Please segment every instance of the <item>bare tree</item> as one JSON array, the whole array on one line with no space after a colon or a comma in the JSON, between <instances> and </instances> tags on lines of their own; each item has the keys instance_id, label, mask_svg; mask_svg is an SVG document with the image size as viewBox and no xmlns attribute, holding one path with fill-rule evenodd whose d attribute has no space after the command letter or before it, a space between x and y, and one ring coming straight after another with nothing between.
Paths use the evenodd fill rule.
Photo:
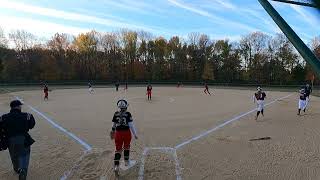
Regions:
<instances>
[{"instance_id":1,"label":"bare tree","mask_svg":"<svg viewBox=\"0 0 320 180\"><path fill-rule=\"evenodd\" d=\"M202 47L203 49L207 47L209 45L210 41L210 40L209 36L205 34L201 34L199 38L199 42L198 43L201 49Z\"/></svg>"},{"instance_id":2,"label":"bare tree","mask_svg":"<svg viewBox=\"0 0 320 180\"><path fill-rule=\"evenodd\" d=\"M66 34L62 34L56 33L52 38L52 39L48 41L47 45L49 49L58 50L56 51L67 50L70 46L71 42L70 40L70 36Z\"/></svg>"},{"instance_id":3,"label":"bare tree","mask_svg":"<svg viewBox=\"0 0 320 180\"><path fill-rule=\"evenodd\" d=\"M5 36L3 29L0 27L0 47L8 47L8 41L6 37Z\"/></svg>"},{"instance_id":4,"label":"bare tree","mask_svg":"<svg viewBox=\"0 0 320 180\"><path fill-rule=\"evenodd\" d=\"M311 42L311 46L312 50L320 49L320 36L316 36L318 37L313 38Z\"/></svg>"},{"instance_id":5,"label":"bare tree","mask_svg":"<svg viewBox=\"0 0 320 180\"><path fill-rule=\"evenodd\" d=\"M16 49L19 51L26 50L31 48L35 45L36 39L36 35L35 37L32 33L22 30L15 30L17 31L12 31L9 35L10 40L13 41L14 44Z\"/></svg>"},{"instance_id":6,"label":"bare tree","mask_svg":"<svg viewBox=\"0 0 320 180\"><path fill-rule=\"evenodd\" d=\"M139 31L137 32L138 38L140 42L145 41L149 41L153 39L154 39L154 35L152 33L141 30L142 31Z\"/></svg>"},{"instance_id":7,"label":"bare tree","mask_svg":"<svg viewBox=\"0 0 320 180\"><path fill-rule=\"evenodd\" d=\"M197 46L200 41L199 42L200 37L200 33L196 32L191 32L193 33L189 33L188 36L188 42L192 45L193 45Z\"/></svg>"},{"instance_id":8,"label":"bare tree","mask_svg":"<svg viewBox=\"0 0 320 180\"><path fill-rule=\"evenodd\" d=\"M108 34L104 34L101 38L100 42L103 48L106 53L110 53L110 51L115 51L118 47L119 49L120 43L118 40L118 37L116 33L106 33Z\"/></svg>"}]
</instances>

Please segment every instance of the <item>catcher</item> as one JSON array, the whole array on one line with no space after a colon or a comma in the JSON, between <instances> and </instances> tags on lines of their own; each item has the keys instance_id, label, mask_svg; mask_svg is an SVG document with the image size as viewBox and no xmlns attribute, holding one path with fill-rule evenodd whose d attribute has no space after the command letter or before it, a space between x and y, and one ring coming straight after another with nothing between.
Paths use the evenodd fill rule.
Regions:
<instances>
[{"instance_id":1,"label":"catcher","mask_svg":"<svg viewBox=\"0 0 320 180\"><path fill-rule=\"evenodd\" d=\"M122 99L117 102L117 105L120 110L115 112L113 118L112 122L113 122L112 130L110 134L111 139L114 139L116 148L115 152L114 161L114 170L117 176L119 172L120 159L121 159L122 150L124 150L124 158L125 166L128 166L129 164L130 147L131 139L132 138L131 133L134 135L135 139L138 139L133 121L133 119L131 113L127 111L128 105L129 105L127 101L123 99Z\"/></svg>"}]
</instances>

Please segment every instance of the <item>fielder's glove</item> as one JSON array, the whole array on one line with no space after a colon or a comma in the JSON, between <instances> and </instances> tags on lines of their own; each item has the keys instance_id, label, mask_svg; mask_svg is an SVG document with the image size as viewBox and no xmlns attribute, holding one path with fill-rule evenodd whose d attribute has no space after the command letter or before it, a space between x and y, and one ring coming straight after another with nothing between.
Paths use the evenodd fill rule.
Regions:
<instances>
[{"instance_id":1,"label":"fielder's glove","mask_svg":"<svg viewBox=\"0 0 320 180\"><path fill-rule=\"evenodd\" d=\"M113 139L114 139L115 131L110 131L110 138Z\"/></svg>"}]
</instances>

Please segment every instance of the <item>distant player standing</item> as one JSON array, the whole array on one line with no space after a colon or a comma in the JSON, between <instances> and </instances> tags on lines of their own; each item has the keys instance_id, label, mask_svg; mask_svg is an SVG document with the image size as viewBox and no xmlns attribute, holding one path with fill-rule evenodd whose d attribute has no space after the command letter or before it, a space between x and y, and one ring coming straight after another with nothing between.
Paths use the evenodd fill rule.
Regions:
<instances>
[{"instance_id":1,"label":"distant player standing","mask_svg":"<svg viewBox=\"0 0 320 180\"><path fill-rule=\"evenodd\" d=\"M147 88L147 92L148 100L151 100L152 96L152 88L151 84L148 84Z\"/></svg>"},{"instance_id":2,"label":"distant player standing","mask_svg":"<svg viewBox=\"0 0 320 180\"><path fill-rule=\"evenodd\" d=\"M115 83L116 91L120 90L119 89L119 87L120 85L118 81Z\"/></svg>"},{"instance_id":3,"label":"distant player standing","mask_svg":"<svg viewBox=\"0 0 320 180\"><path fill-rule=\"evenodd\" d=\"M182 82L178 82L177 84L177 88L180 88L182 84L180 83Z\"/></svg>"},{"instance_id":4,"label":"distant player standing","mask_svg":"<svg viewBox=\"0 0 320 180\"><path fill-rule=\"evenodd\" d=\"M49 90L47 84L45 84L44 87L43 91L44 93L44 100L48 100L48 94Z\"/></svg>"},{"instance_id":5,"label":"distant player standing","mask_svg":"<svg viewBox=\"0 0 320 180\"><path fill-rule=\"evenodd\" d=\"M257 113L255 119L256 120L257 120L260 113L261 113L263 117L264 115L264 100L266 97L266 96L265 92L263 92L261 87L259 87L258 86L257 91L254 95L254 102L258 103L257 104Z\"/></svg>"},{"instance_id":6,"label":"distant player standing","mask_svg":"<svg viewBox=\"0 0 320 180\"><path fill-rule=\"evenodd\" d=\"M88 83L88 90L91 95L94 91L91 83Z\"/></svg>"},{"instance_id":7,"label":"distant player standing","mask_svg":"<svg viewBox=\"0 0 320 180\"><path fill-rule=\"evenodd\" d=\"M299 96L298 109L298 114L296 115L300 115L301 114L301 110L303 110L305 113L306 103L307 95L305 91L305 89L301 89L299 92Z\"/></svg>"},{"instance_id":8,"label":"distant player standing","mask_svg":"<svg viewBox=\"0 0 320 180\"><path fill-rule=\"evenodd\" d=\"M117 102L117 105L120 110L115 112L113 118L112 122L113 122L112 130L110 134L111 139L114 139L116 148L115 152L114 161L114 170L117 177L119 174L119 168L122 151L123 150L124 150L124 154L125 166L128 166L130 162L129 159L130 153L131 133L134 135L135 139L138 139L133 121L133 119L131 113L127 111L128 105L129 105L127 101L123 99Z\"/></svg>"},{"instance_id":9,"label":"distant player standing","mask_svg":"<svg viewBox=\"0 0 320 180\"><path fill-rule=\"evenodd\" d=\"M204 93L207 94L211 95L209 91L209 88L207 83L204 84L205 88Z\"/></svg>"}]
</instances>

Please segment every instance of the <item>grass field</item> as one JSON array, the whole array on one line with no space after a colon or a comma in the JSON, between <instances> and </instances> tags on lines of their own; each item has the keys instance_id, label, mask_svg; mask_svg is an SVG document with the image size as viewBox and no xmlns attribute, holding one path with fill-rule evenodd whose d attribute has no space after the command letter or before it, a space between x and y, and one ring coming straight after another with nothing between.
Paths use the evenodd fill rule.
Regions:
<instances>
[{"instance_id":1,"label":"grass field","mask_svg":"<svg viewBox=\"0 0 320 180\"><path fill-rule=\"evenodd\" d=\"M111 121L113 114L116 109L116 101L121 98L125 98L130 102L129 110L133 115L138 133L139 139L132 141L132 158L138 162L133 168L121 173L121 179L208 179L316 179L320 177L319 149L320 127L319 116L320 98L312 96L309 110L302 116L296 116L297 106L297 94L291 92L267 91L265 117L261 118L256 122L254 118L254 110L255 106L252 101L253 90L225 89L220 88L213 90L214 96L205 95L202 88L188 88L162 87L154 86L153 101L147 101L144 87L129 88L127 92L121 90L117 92L112 88L96 88L94 94L89 94L87 88L73 89L61 89L53 88L49 95L49 101L43 102L41 89L21 91L17 91L0 95L0 112L7 112L9 102L15 97L21 98L25 103L24 110L34 114L37 121L36 128L30 132L36 141L32 149L32 155L29 173L29 179L59 179L67 172L67 179L115 179L112 172L114 143L107 137L112 125ZM6 179L15 179L7 152L0 152L0 176ZM271 137L271 140L257 141L249 141L251 138ZM49 119L65 130L65 132L49 123ZM70 133L80 139L83 143L70 136ZM93 149L85 153L89 146Z\"/></svg>"}]
</instances>

